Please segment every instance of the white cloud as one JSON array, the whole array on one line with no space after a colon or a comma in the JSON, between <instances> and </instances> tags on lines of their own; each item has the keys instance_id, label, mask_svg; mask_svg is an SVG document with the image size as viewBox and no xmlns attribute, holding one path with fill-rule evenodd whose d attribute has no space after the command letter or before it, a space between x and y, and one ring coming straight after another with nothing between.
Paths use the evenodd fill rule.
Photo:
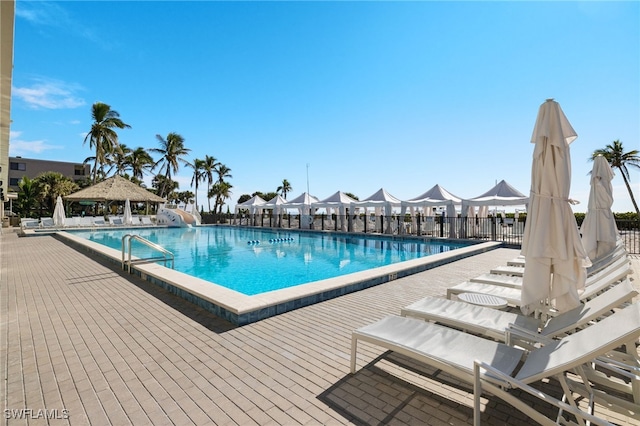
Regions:
<instances>
[{"instance_id":1,"label":"white cloud","mask_svg":"<svg viewBox=\"0 0 640 426\"><path fill-rule=\"evenodd\" d=\"M81 21L74 16L65 8L61 5L54 2L44 1L22 1L16 3L16 17L27 21L34 26L37 26L39 31L44 34L48 31L52 29L63 31L76 37L88 40L106 49L110 47L111 41L106 39L97 31L87 26Z\"/></svg>"},{"instance_id":2,"label":"white cloud","mask_svg":"<svg viewBox=\"0 0 640 426\"><path fill-rule=\"evenodd\" d=\"M64 147L49 144L45 140L27 141L20 139L22 132L14 131L10 131L9 154L11 156L19 156L33 154L38 154L48 150L62 149Z\"/></svg>"},{"instance_id":3,"label":"white cloud","mask_svg":"<svg viewBox=\"0 0 640 426\"><path fill-rule=\"evenodd\" d=\"M30 87L13 87L12 94L17 98L25 102L29 108L38 109L42 108L47 109L67 109L76 108L85 105L85 101L74 93L82 89L77 85L54 80L50 80L38 79Z\"/></svg>"},{"instance_id":4,"label":"white cloud","mask_svg":"<svg viewBox=\"0 0 640 426\"><path fill-rule=\"evenodd\" d=\"M62 22L68 22L68 16L64 10L60 6L50 2L18 2L15 12L16 17L24 19L33 24L39 25L58 26L63 26Z\"/></svg>"}]
</instances>

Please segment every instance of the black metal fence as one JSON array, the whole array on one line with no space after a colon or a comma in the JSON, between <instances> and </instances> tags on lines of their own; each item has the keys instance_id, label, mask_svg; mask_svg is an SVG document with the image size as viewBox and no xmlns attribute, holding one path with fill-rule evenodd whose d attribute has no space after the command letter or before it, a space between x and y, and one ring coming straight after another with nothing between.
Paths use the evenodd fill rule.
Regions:
<instances>
[{"instance_id":1,"label":"black metal fence","mask_svg":"<svg viewBox=\"0 0 640 426\"><path fill-rule=\"evenodd\" d=\"M616 220L617 227L620 235L624 243L626 249L628 253L633 254L640 254L640 220Z\"/></svg>"},{"instance_id":2,"label":"black metal fence","mask_svg":"<svg viewBox=\"0 0 640 426\"><path fill-rule=\"evenodd\" d=\"M423 236L458 239L473 239L491 241L499 241L511 246L521 246L526 218L500 217L473 218L434 216L407 216L395 215L391 216L357 215L352 216L330 215L321 215L309 216L294 214L285 214L278 216L264 214L260 215L240 215L236 217L230 216L221 221L238 226L249 226L291 229L305 229L348 232L379 233L392 235ZM634 254L640 254L640 220L617 220L618 229L628 252Z\"/></svg>"}]
</instances>

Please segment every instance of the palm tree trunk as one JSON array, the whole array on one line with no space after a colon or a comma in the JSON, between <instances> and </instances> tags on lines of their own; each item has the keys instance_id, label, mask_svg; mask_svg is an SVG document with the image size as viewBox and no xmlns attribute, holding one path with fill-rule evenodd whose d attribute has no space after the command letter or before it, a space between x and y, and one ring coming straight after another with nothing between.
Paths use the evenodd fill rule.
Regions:
<instances>
[{"instance_id":1,"label":"palm tree trunk","mask_svg":"<svg viewBox=\"0 0 640 426\"><path fill-rule=\"evenodd\" d=\"M97 162L98 164L97 155L96 158L94 162L93 175L92 183L95 185L96 184L97 170Z\"/></svg>"},{"instance_id":2,"label":"palm tree trunk","mask_svg":"<svg viewBox=\"0 0 640 426\"><path fill-rule=\"evenodd\" d=\"M165 197L165 195L168 195L167 186L167 185L171 179L171 171L169 163L167 163L165 175L165 178L162 187L162 193L161 197ZM169 202L169 200L166 201Z\"/></svg>"},{"instance_id":3,"label":"palm tree trunk","mask_svg":"<svg viewBox=\"0 0 640 426\"><path fill-rule=\"evenodd\" d=\"M627 188L633 205L639 218L640 218L640 211L637 204L631 187L625 175L621 169L621 174Z\"/></svg>"}]
</instances>

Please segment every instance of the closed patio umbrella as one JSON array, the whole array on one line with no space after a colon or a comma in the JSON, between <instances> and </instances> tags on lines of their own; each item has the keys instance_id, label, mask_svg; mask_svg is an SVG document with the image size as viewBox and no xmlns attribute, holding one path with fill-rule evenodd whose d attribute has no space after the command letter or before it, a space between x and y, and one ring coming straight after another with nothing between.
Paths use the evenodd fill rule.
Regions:
<instances>
[{"instance_id":1,"label":"closed patio umbrella","mask_svg":"<svg viewBox=\"0 0 640 426\"><path fill-rule=\"evenodd\" d=\"M58 196L57 198L53 216L54 225L57 226L64 226L65 224L66 217L64 209L63 201L61 196Z\"/></svg>"},{"instance_id":2,"label":"closed patio umbrella","mask_svg":"<svg viewBox=\"0 0 640 426\"><path fill-rule=\"evenodd\" d=\"M613 202L613 196L612 181L614 174L608 162L605 157L599 155L594 160L593 168L591 174L591 183L588 208L585 218L581 227L582 239L583 245L591 261L594 261L611 252L615 248L618 237L618 232L614 216L611 209Z\"/></svg>"},{"instance_id":3,"label":"closed patio umbrella","mask_svg":"<svg viewBox=\"0 0 640 426\"><path fill-rule=\"evenodd\" d=\"M571 179L570 144L576 139L577 135L557 102L549 99L540 107L532 138L534 145L531 180L530 205L523 237L522 252L526 259L522 288L522 312L528 314L541 307L541 302L549 300L554 307L562 312L579 306L578 291L584 287L586 276L586 268L590 263L581 242L574 214L570 206L569 194Z\"/></svg>"},{"instance_id":4,"label":"closed patio umbrella","mask_svg":"<svg viewBox=\"0 0 640 426\"><path fill-rule=\"evenodd\" d=\"M127 198L125 202L123 218L123 224L126 225L132 225L133 222L131 209L130 204L130 200Z\"/></svg>"},{"instance_id":5,"label":"closed patio umbrella","mask_svg":"<svg viewBox=\"0 0 640 426\"><path fill-rule=\"evenodd\" d=\"M592 262L611 252L615 248L618 237L618 229L611 207L613 204L613 188L611 184L613 177L613 171L606 158L599 154L593 161L593 168L591 171L591 189L589 193L589 205L587 209L587 213L580 229L582 236L582 244Z\"/></svg>"}]
</instances>

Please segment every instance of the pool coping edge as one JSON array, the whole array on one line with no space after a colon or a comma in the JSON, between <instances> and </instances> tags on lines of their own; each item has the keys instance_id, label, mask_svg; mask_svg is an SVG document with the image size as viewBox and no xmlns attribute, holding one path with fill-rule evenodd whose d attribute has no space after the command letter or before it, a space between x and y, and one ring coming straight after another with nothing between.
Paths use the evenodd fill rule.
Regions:
<instances>
[{"instance_id":1,"label":"pool coping edge","mask_svg":"<svg viewBox=\"0 0 640 426\"><path fill-rule=\"evenodd\" d=\"M446 252L384 266L350 274L250 296L154 263L136 263L131 266L132 274L146 281L162 287L166 290L238 326L249 324L276 315L346 294L389 282L394 280L501 247L502 242L474 242L470 246L459 248ZM57 239L79 250L97 256L118 267L122 268L122 252L85 239L66 232L62 231L52 233Z\"/></svg>"}]
</instances>

